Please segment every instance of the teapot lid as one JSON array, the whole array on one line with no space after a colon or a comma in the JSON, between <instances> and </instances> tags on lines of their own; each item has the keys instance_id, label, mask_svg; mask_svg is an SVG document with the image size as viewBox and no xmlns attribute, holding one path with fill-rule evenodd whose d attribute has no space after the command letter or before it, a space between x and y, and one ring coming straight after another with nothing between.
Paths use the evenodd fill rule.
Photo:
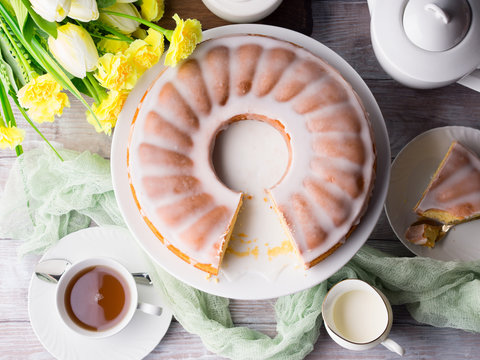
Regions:
<instances>
[{"instance_id":1,"label":"teapot lid","mask_svg":"<svg viewBox=\"0 0 480 360\"><path fill-rule=\"evenodd\" d=\"M471 9L466 0L410 0L406 5L403 17L403 25L408 38L417 46L428 51L445 51L455 46L463 40L471 24Z\"/></svg>"},{"instance_id":2,"label":"teapot lid","mask_svg":"<svg viewBox=\"0 0 480 360\"><path fill-rule=\"evenodd\" d=\"M397 80L405 85L417 88L432 88L447 85L456 81L480 67L480 0L368 0L372 18L371 23L371 35L373 48L378 59L384 70Z\"/></svg>"}]
</instances>

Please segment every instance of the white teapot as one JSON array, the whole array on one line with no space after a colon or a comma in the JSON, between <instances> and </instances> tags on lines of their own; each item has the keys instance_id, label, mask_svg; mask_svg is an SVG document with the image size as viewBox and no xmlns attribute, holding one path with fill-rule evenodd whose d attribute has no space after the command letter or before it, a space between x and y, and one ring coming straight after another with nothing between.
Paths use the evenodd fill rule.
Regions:
<instances>
[{"instance_id":1,"label":"white teapot","mask_svg":"<svg viewBox=\"0 0 480 360\"><path fill-rule=\"evenodd\" d=\"M373 48L377 58L383 69L397 81L407 86L415 88L434 88L444 86L456 82L480 92L480 7L480 0L367 0L371 16L371 35Z\"/></svg>"}]
</instances>

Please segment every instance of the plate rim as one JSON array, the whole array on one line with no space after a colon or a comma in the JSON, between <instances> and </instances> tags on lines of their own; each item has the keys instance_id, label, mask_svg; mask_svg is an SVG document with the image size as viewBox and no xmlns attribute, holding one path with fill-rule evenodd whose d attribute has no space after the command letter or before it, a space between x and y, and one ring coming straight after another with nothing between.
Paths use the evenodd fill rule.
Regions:
<instances>
[{"instance_id":1,"label":"plate rim","mask_svg":"<svg viewBox=\"0 0 480 360\"><path fill-rule=\"evenodd\" d=\"M87 235L98 236L105 236L105 234L110 232L115 233L123 232L134 240L136 240L129 230L124 227L113 225L107 225L103 226L94 226L78 230L67 235L58 241L61 242L62 240L73 241ZM35 281L42 282L33 272L30 278L29 283L27 297L27 308L30 325L36 337L43 347L48 352L53 356L57 356L58 352L52 344L48 343L40 332L37 324L32 319L32 288ZM143 351L140 359L151 353L158 345L164 337L171 325L173 314L171 310L165 306L166 302L162 299L163 305L163 309L161 317L162 326L157 327L158 332L155 333L155 344L150 348L143 347L142 350L148 350L148 352ZM132 324L130 324L119 333L106 338L98 338L84 339L87 343L95 344L101 342L105 343L115 341L116 336L119 344L119 336ZM46 251L37 261L40 262L51 257L52 250L58 246L58 242ZM74 342L73 338L81 336L72 332L70 340ZM156 289L156 296L162 297L158 289ZM82 355L77 353L76 359L81 359ZM145 314L137 314L133 317L143 316ZM47 324L50 328L52 320ZM64 330L69 331L66 325ZM57 325L62 321L58 319ZM134 242L132 246L137 246ZM146 271L147 265L144 266ZM51 258L57 258L56 256ZM87 251L92 252L92 250Z\"/></svg>"},{"instance_id":2,"label":"plate rim","mask_svg":"<svg viewBox=\"0 0 480 360\"><path fill-rule=\"evenodd\" d=\"M426 257L437 260L446 261L470 261L470 259L461 259L453 257L447 259L436 256L435 248L427 249L432 251L425 251L426 248L418 245L413 244L404 238L404 234L399 232L401 231L394 226L393 213L389 209L389 195L392 190L392 186L389 184L389 190L385 201L384 208L387 219L392 230L400 242L410 251L416 256L421 257ZM391 165L391 173L394 173L395 168L409 149L413 145L425 138L431 136L436 133L446 133L450 131L456 132L461 131L473 131L477 132L480 138L480 129L474 128L469 126L453 125L448 125L446 126L442 126L429 129L417 135L409 141L407 143L398 153ZM440 160L445 154L440 154L439 156ZM393 177L389 179L392 181Z\"/></svg>"},{"instance_id":3,"label":"plate rim","mask_svg":"<svg viewBox=\"0 0 480 360\"><path fill-rule=\"evenodd\" d=\"M348 262L368 239L380 216L386 198L390 176L390 166L391 161L389 137L383 116L375 98L365 82L347 61L328 47L316 40L303 34L287 29L269 25L251 24L234 24L206 30L203 34L203 41L220 36L242 34L254 34L265 35L291 42L302 47L323 59L334 67L350 84L362 100L371 120L372 128L377 154L377 166L374 187L367 210L354 232L341 248L313 268L308 270L307 280L298 282L295 288L287 290L271 285L268 290L261 287L253 280L249 287L257 287L257 291L244 291L232 285L226 285L225 282L215 283L204 280L206 273L196 269L200 276L185 267L194 268L179 258L162 263L158 260L159 254L152 255L144 243L138 239L140 235L137 231L137 226L145 228L146 224L136 225L137 220L129 218L127 202L131 195L122 184L122 174L127 170L122 171L122 158L126 158L126 153L121 155L122 143L120 138L125 131L130 129L130 120L124 119L128 124L121 125L122 116L128 118L123 109L113 136L111 151L111 160L112 180L118 205L128 227L146 253L158 264L176 278L198 289L215 295L237 299L250 300L270 299L304 290L317 284L331 276ZM163 69L163 64L146 72L137 85L146 89L155 78L155 69ZM126 103L135 108L133 90ZM181 271L174 271L169 266L169 262L179 266Z\"/></svg>"}]
</instances>

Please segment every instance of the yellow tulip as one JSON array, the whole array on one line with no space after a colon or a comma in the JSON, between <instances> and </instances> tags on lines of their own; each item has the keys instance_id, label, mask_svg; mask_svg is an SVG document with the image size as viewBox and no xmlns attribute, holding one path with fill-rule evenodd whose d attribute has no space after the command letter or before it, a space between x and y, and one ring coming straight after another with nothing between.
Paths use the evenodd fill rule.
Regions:
<instances>
[{"instance_id":1,"label":"yellow tulip","mask_svg":"<svg viewBox=\"0 0 480 360\"><path fill-rule=\"evenodd\" d=\"M87 112L87 121L94 126L97 132L103 132L108 135L111 135L112 129L116 126L117 119L124 104L126 100L128 95L128 91L110 91L107 97L97 106L95 103L92 108L99 122L92 116L90 112Z\"/></svg>"},{"instance_id":2,"label":"yellow tulip","mask_svg":"<svg viewBox=\"0 0 480 360\"><path fill-rule=\"evenodd\" d=\"M84 78L87 72L95 70L98 59L98 53L94 43L89 33L83 27L70 23L60 26L57 30L57 39L49 37L48 42L49 48L51 52L60 64L69 72L76 77L80 78Z\"/></svg>"},{"instance_id":3,"label":"yellow tulip","mask_svg":"<svg viewBox=\"0 0 480 360\"><path fill-rule=\"evenodd\" d=\"M70 106L68 98L66 94L61 92L62 88L49 73L46 74L33 79L18 91L17 96L21 106L28 109L27 113L33 120L39 123L46 122L53 122L55 115L60 116L63 112L64 107Z\"/></svg>"},{"instance_id":4,"label":"yellow tulip","mask_svg":"<svg viewBox=\"0 0 480 360\"><path fill-rule=\"evenodd\" d=\"M23 140L25 135L25 131L14 126L4 126L0 125L0 148L3 149L7 148L13 149L17 146L21 144Z\"/></svg>"},{"instance_id":5,"label":"yellow tulip","mask_svg":"<svg viewBox=\"0 0 480 360\"><path fill-rule=\"evenodd\" d=\"M98 7L96 0L71 0L71 7L67 17L69 17L83 22L87 22L98 19L99 15Z\"/></svg>"},{"instance_id":6,"label":"yellow tulip","mask_svg":"<svg viewBox=\"0 0 480 360\"><path fill-rule=\"evenodd\" d=\"M174 30L170 40L170 44L165 59L165 65L170 66L175 66L180 61L188 57L194 50L196 46L202 39L202 34L201 25L199 21L195 19L188 19L185 21L179 18L179 17L176 13L173 17L176 22L176 27Z\"/></svg>"},{"instance_id":7,"label":"yellow tulip","mask_svg":"<svg viewBox=\"0 0 480 360\"><path fill-rule=\"evenodd\" d=\"M130 34L136 30L140 25L137 21L118 16L108 14L101 12L99 18L99 20L106 24L115 28L122 33L126 34ZM131 4L127 3L120 3L118 2L113 5L104 9L113 12L121 13L140 18L140 15L135 6Z\"/></svg>"},{"instance_id":8,"label":"yellow tulip","mask_svg":"<svg viewBox=\"0 0 480 360\"><path fill-rule=\"evenodd\" d=\"M125 90L131 90L134 86L137 80L138 76L137 72L133 63L129 57L121 53L115 54L107 53L99 59L97 72L94 75L102 86L110 90L114 90L118 91Z\"/></svg>"},{"instance_id":9,"label":"yellow tulip","mask_svg":"<svg viewBox=\"0 0 480 360\"><path fill-rule=\"evenodd\" d=\"M152 21L155 22L159 20L163 17L164 11L164 0L143 0L141 4L141 11L142 17L148 21Z\"/></svg>"}]
</instances>

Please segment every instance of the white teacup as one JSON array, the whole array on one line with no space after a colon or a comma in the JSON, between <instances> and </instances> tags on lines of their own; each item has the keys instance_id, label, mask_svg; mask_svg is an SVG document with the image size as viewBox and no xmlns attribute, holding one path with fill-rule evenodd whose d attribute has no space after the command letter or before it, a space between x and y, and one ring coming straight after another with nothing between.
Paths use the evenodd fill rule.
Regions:
<instances>
[{"instance_id":1,"label":"white teacup","mask_svg":"<svg viewBox=\"0 0 480 360\"><path fill-rule=\"evenodd\" d=\"M135 281L130 272L123 265L110 258L102 257L100 258L90 258L77 262L67 269L58 282L56 292L56 305L59 314L66 326L78 334L94 338L102 338L114 335L126 327L132 319L137 308L144 312L154 315L160 315L162 310L157 306L138 302L138 292Z\"/></svg>"},{"instance_id":2,"label":"white teacup","mask_svg":"<svg viewBox=\"0 0 480 360\"><path fill-rule=\"evenodd\" d=\"M362 280L354 279L347 279L336 284L328 292L322 304L322 315L327 332L335 342L346 349L355 350L365 350L381 344L390 350L402 356L404 352L403 348L388 337L392 325L393 315L390 303L380 291Z\"/></svg>"}]
</instances>

